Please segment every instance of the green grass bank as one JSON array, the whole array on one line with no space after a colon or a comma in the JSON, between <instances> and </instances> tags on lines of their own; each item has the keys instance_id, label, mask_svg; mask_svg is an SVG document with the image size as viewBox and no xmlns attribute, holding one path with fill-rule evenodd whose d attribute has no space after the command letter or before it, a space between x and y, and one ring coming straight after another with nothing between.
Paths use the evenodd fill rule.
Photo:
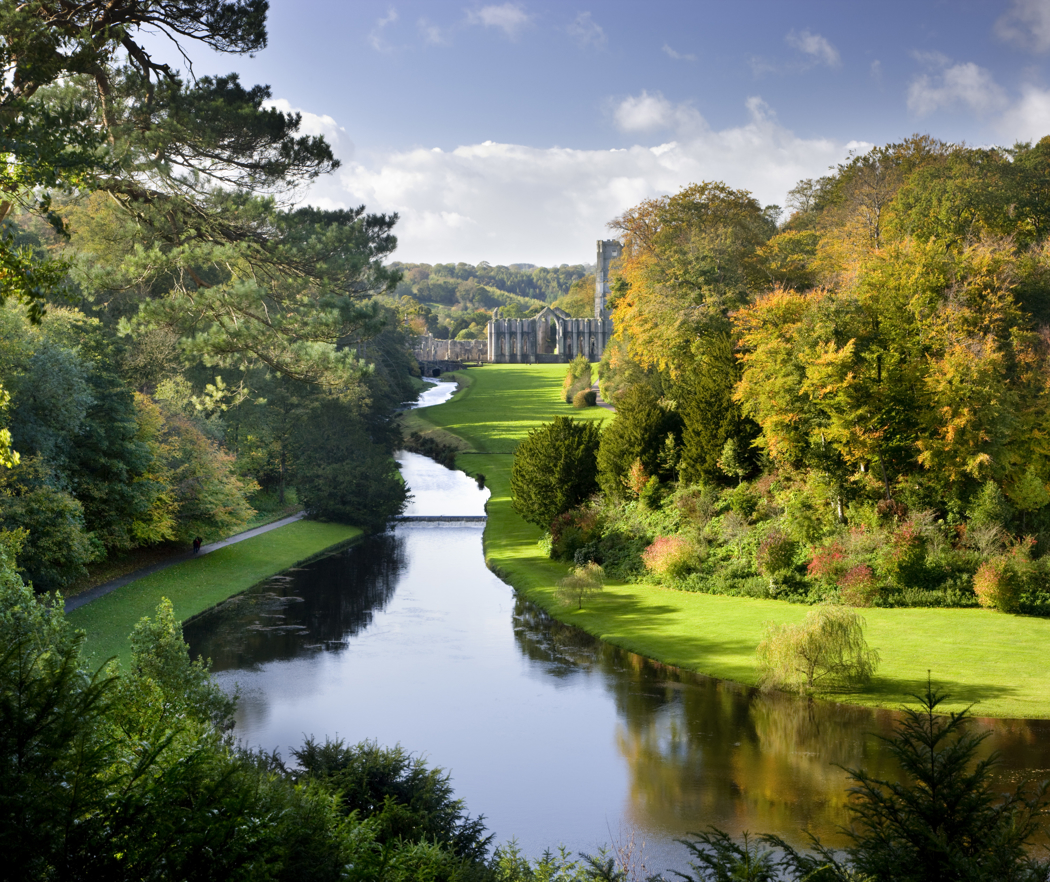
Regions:
<instances>
[{"instance_id":1,"label":"green grass bank","mask_svg":"<svg viewBox=\"0 0 1050 882\"><path fill-rule=\"evenodd\" d=\"M785 602L679 592L653 585L611 583L581 611L557 603L554 586L567 572L567 565L547 559L536 544L543 532L521 520L511 508L509 488L513 449L533 428L559 414L600 421L614 416L602 408L576 411L559 397L565 366L492 365L466 372L468 383L449 403L413 412L413 418L460 437L467 447L457 456L457 466L472 475L483 473L492 492L485 535L486 563L523 595L561 619L617 645L666 663L745 684L757 683L755 652L768 622L800 621L810 607ZM869 644L880 652L883 663L868 690L835 699L891 709L912 702L911 694L921 691L929 671L935 683L951 695L951 711L973 704L976 716L1050 718L1050 668L1045 655L1050 642L1050 620L972 609L907 609L864 609Z\"/></svg>"},{"instance_id":2,"label":"green grass bank","mask_svg":"<svg viewBox=\"0 0 1050 882\"><path fill-rule=\"evenodd\" d=\"M114 656L126 663L130 655L129 635L142 616L152 616L163 596L171 600L177 619L184 621L269 577L360 536L362 532L359 528L338 524L309 521L299 521L175 565L137 580L69 613L69 621L86 632L86 650L91 659L97 663Z\"/></svg>"}]
</instances>

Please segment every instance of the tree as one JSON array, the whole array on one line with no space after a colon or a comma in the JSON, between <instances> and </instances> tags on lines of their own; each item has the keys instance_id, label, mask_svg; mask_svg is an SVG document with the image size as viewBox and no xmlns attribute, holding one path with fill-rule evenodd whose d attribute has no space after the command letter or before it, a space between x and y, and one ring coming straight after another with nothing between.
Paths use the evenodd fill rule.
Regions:
<instances>
[{"instance_id":1,"label":"tree","mask_svg":"<svg viewBox=\"0 0 1050 882\"><path fill-rule=\"evenodd\" d=\"M322 744L308 737L302 748L292 751L299 768L295 775L299 781L322 783L332 792L338 792L341 813L350 816L357 815L370 819L376 842L386 845L432 842L455 858L455 863L480 863L487 855L493 836L486 834L483 817L472 818L466 813L463 801L454 797L448 774L439 768L429 768L423 759L408 754L399 746L384 748L371 741L349 746L340 740L327 740Z\"/></svg>"},{"instance_id":2,"label":"tree","mask_svg":"<svg viewBox=\"0 0 1050 882\"><path fill-rule=\"evenodd\" d=\"M919 708L904 708L903 717L888 745L905 774L901 784L879 779L862 770L848 770L853 781L847 862L854 873L876 879L892 878L904 882L935 880L1033 880L1046 878L1047 864L1030 856L1029 847L1050 807L1046 783L1034 788L1023 784L1005 798L994 790L991 774L999 759L994 755L976 762L977 751L984 736L968 731L969 711L944 715L936 710L947 698L930 684L919 699ZM811 865L788 849L788 857L799 870ZM821 859L830 864L827 852Z\"/></svg>"},{"instance_id":3,"label":"tree","mask_svg":"<svg viewBox=\"0 0 1050 882\"><path fill-rule=\"evenodd\" d=\"M595 275L592 273L571 283L568 293L559 298L552 303L553 307L562 309L571 316L577 318L594 318L594 303Z\"/></svg>"},{"instance_id":4,"label":"tree","mask_svg":"<svg viewBox=\"0 0 1050 882\"><path fill-rule=\"evenodd\" d=\"M604 493L612 498L623 498L625 490L625 482L635 461L639 461L646 475L670 479L673 475L661 465L661 455L667 434L678 436L681 430L679 415L665 406L649 383L641 383L631 387L618 398L616 419L603 431L597 455L598 480Z\"/></svg>"},{"instance_id":5,"label":"tree","mask_svg":"<svg viewBox=\"0 0 1050 882\"><path fill-rule=\"evenodd\" d=\"M366 421L366 414L357 403L319 393L312 397L294 441L296 465L296 482L299 498L312 517L356 525L370 531L381 530L390 518L402 513L408 495L393 458L393 436L376 418Z\"/></svg>"},{"instance_id":6,"label":"tree","mask_svg":"<svg viewBox=\"0 0 1050 882\"><path fill-rule=\"evenodd\" d=\"M595 423L578 421L564 417L556 417L554 421L531 431L515 452L511 478L512 507L525 520L547 530L556 516L578 505L598 489L596 455L601 435Z\"/></svg>"},{"instance_id":7,"label":"tree","mask_svg":"<svg viewBox=\"0 0 1050 882\"><path fill-rule=\"evenodd\" d=\"M747 264L756 251L775 231L775 226L749 192L730 188L721 182L693 184L673 196L644 201L609 224L622 235L624 247L620 272L625 288L616 298L614 316L617 337L627 342L630 355L644 368L658 368L676 376L686 367L693 340L711 325L724 321L725 312L747 301Z\"/></svg>"},{"instance_id":8,"label":"tree","mask_svg":"<svg viewBox=\"0 0 1050 882\"><path fill-rule=\"evenodd\" d=\"M600 565L592 561L580 566L573 567L569 575L560 581L556 593L558 597L568 603L576 602L578 609L582 609L583 599L602 591L605 576L604 571Z\"/></svg>"},{"instance_id":9,"label":"tree","mask_svg":"<svg viewBox=\"0 0 1050 882\"><path fill-rule=\"evenodd\" d=\"M850 688L870 680L879 662L878 652L869 649L863 635L863 619L849 608L832 605L821 605L807 614L806 619L800 624L769 625L764 639L757 649L763 684L770 687L796 689L802 693L820 689L837 689Z\"/></svg>"}]
</instances>

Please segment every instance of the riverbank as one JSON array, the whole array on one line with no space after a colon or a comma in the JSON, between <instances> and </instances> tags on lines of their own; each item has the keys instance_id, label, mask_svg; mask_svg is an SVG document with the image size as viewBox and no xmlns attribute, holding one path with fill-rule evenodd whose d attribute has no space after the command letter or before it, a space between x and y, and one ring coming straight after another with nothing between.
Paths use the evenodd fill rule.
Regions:
<instances>
[{"instance_id":1,"label":"riverbank","mask_svg":"<svg viewBox=\"0 0 1050 882\"><path fill-rule=\"evenodd\" d=\"M86 632L85 653L97 664L113 656L126 663L130 656L129 635L142 616L152 616L162 597L170 598L177 619L185 621L265 579L360 537L363 533L359 528L338 524L309 521L299 521L180 563L127 584L67 614L71 623Z\"/></svg>"},{"instance_id":2,"label":"riverbank","mask_svg":"<svg viewBox=\"0 0 1050 882\"><path fill-rule=\"evenodd\" d=\"M759 678L754 654L768 622L800 622L810 607L785 602L679 592L652 585L611 583L581 611L566 607L555 600L555 585L567 573L567 565L547 559L537 545L543 531L522 521L511 508L509 487L513 450L530 430L558 415L603 421L613 416L601 407L578 411L563 402L559 394L565 366L490 365L466 372L471 381L446 404L413 412L414 419L460 437L467 447L457 456L457 467L472 475L484 474L491 492L485 536L486 563L520 593L555 616L609 642L656 660L750 686ZM977 716L1050 718L1050 704L1045 649L1050 643L1050 620L1003 614L979 609L864 609L869 644L879 650L883 664L869 689L838 700L892 709L912 702L911 696L924 688L928 670L937 685L952 696L951 711L974 704Z\"/></svg>"}]
</instances>

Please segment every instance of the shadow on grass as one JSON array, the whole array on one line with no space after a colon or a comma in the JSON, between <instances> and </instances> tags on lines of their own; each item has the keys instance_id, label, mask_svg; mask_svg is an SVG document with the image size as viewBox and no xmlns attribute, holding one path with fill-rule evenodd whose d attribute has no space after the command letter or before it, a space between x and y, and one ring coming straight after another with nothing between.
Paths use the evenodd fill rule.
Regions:
<instances>
[{"instance_id":1,"label":"shadow on grass","mask_svg":"<svg viewBox=\"0 0 1050 882\"><path fill-rule=\"evenodd\" d=\"M936 688L947 695L953 708L958 705L976 705L975 712L979 712L980 703L1016 697L1021 694L1020 690L1005 684L983 683L939 676L935 670L930 673L931 680ZM885 677L877 674L874 680L858 697L868 697L882 705L892 707L894 703L904 702L911 704L910 697L924 695L928 680L924 677L917 678ZM850 701L850 695L846 694L843 698Z\"/></svg>"}]
</instances>

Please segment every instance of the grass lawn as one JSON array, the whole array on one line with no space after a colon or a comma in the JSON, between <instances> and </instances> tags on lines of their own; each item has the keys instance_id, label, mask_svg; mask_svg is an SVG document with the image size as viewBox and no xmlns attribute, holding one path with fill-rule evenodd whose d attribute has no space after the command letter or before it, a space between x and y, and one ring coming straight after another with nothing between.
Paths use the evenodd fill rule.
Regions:
<instances>
[{"instance_id":1,"label":"grass lawn","mask_svg":"<svg viewBox=\"0 0 1050 882\"><path fill-rule=\"evenodd\" d=\"M744 684L756 683L755 650L768 622L798 621L804 617L809 607L783 602L678 592L651 585L610 584L581 611L564 607L554 599L555 583L567 573L567 565L547 560L536 545L542 531L522 521L510 508L510 476L513 448L533 428L559 414L602 420L613 416L599 407L577 412L559 398L565 366L490 365L468 371L471 382L448 403L415 412L415 417L461 437L470 447L458 456L457 465L470 474L483 473L491 490L484 548L489 566L527 598L564 620L615 644L664 662ZM864 609L869 644L880 652L883 664L868 690L845 698L860 704L895 707L911 702L909 695L922 690L928 671L937 685L952 695L951 710L974 704L977 716L1050 718L1050 620L971 609Z\"/></svg>"},{"instance_id":2,"label":"grass lawn","mask_svg":"<svg viewBox=\"0 0 1050 882\"><path fill-rule=\"evenodd\" d=\"M67 618L87 633L86 652L96 664L114 655L126 663L130 655L128 636L142 616L152 616L162 597L170 598L177 619L185 620L275 574L304 561L331 547L357 538L362 532L358 527L310 521L300 521L220 549L142 578L71 612Z\"/></svg>"}]
</instances>

